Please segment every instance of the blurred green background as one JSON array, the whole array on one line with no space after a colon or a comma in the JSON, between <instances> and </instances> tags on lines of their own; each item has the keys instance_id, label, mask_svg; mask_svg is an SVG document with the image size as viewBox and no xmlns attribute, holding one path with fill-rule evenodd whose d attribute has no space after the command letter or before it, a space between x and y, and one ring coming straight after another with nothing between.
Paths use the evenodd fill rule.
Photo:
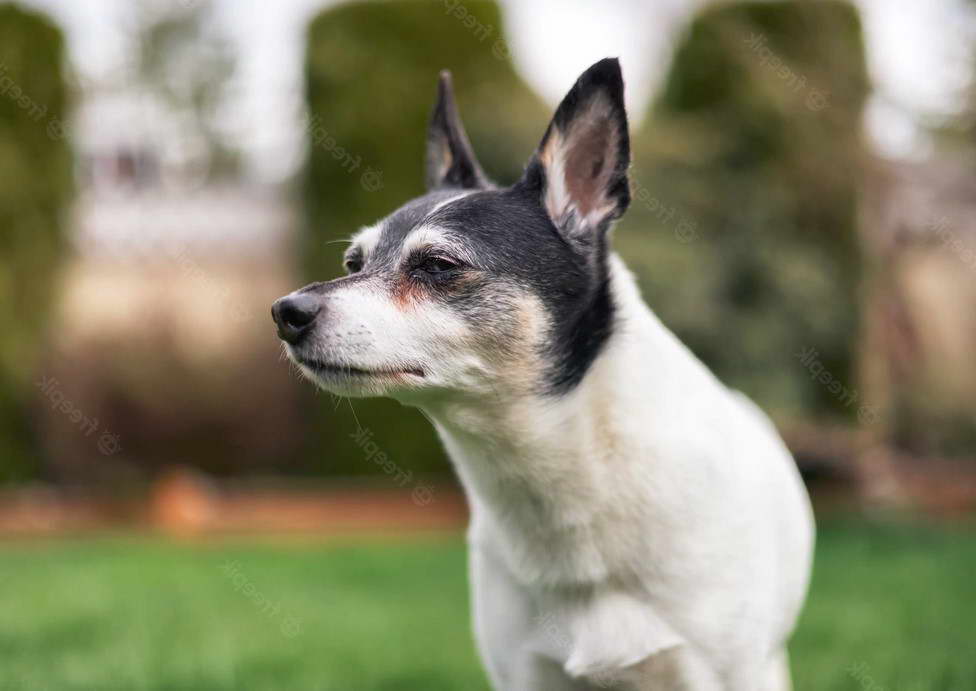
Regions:
<instances>
[{"instance_id":1,"label":"blurred green background","mask_svg":"<svg viewBox=\"0 0 976 691\"><path fill-rule=\"evenodd\" d=\"M964 590L974 570L972 515L976 502L976 142L976 18L967 0L944 0L912 10L928 42L902 37L913 21L874 1L673 2L667 8L623 0L595 5L441 0L354 2L290 0L274 10L245 0L109 2L89 11L65 0L0 3L0 586L0 689L427 689L486 688L469 635L461 534L466 512L448 461L423 416L389 401L349 401L311 390L283 360L267 310L274 299L306 283L338 277L345 239L422 191L425 132L439 70L451 69L464 124L488 174L503 185L515 181L544 131L556 101L587 64L620 47L631 113L632 203L613 240L658 316L726 382L750 395L772 415L803 471L823 524L811 601L793 645L796 689L976 689L976 667L966 655L974 613ZM943 73L954 75L946 108L912 112L906 96ZM913 63L930 65L929 77L909 79Z\"/></svg>"},{"instance_id":2,"label":"blurred green background","mask_svg":"<svg viewBox=\"0 0 976 691\"><path fill-rule=\"evenodd\" d=\"M0 186L0 255L0 292L4 297L2 308L3 337L0 341L0 460L0 483L29 478L38 469L31 459L37 452L30 442L28 407L31 400L32 379L55 294L55 270L65 248L62 218L70 202L72 186L72 162L68 141L54 127L67 118L67 90L63 73L64 54L63 37L58 28L44 16L5 3L0 6L0 74L5 98L0 99L0 178L6 182Z\"/></svg>"}]
</instances>

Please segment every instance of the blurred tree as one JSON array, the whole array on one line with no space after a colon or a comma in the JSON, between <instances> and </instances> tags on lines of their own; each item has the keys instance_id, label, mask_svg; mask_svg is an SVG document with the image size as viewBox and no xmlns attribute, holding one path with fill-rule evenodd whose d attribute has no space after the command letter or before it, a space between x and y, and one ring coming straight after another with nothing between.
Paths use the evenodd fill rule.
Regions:
<instances>
[{"instance_id":1,"label":"blurred tree","mask_svg":"<svg viewBox=\"0 0 976 691\"><path fill-rule=\"evenodd\" d=\"M56 272L63 245L63 218L72 189L72 159L64 127L68 95L63 73L64 49L61 31L46 17L8 4L0 5L0 258L0 323L4 324L0 347L0 483L28 476L36 467L26 411L30 401L36 397L38 351L55 288Z\"/></svg>"},{"instance_id":2,"label":"blurred tree","mask_svg":"<svg viewBox=\"0 0 976 691\"><path fill-rule=\"evenodd\" d=\"M184 142L196 143L206 161L206 176L209 180L233 177L240 171L239 153L221 127L220 111L228 96L229 81L236 70L236 54L214 20L212 2L205 0L172 4L167 1L154 0L135 4L138 45L136 75L140 85L172 111L173 121L179 123Z\"/></svg>"},{"instance_id":3,"label":"blurred tree","mask_svg":"<svg viewBox=\"0 0 976 691\"><path fill-rule=\"evenodd\" d=\"M864 155L861 139L861 111L868 89L859 17L846 2L796 2L748 2L709 8L694 20L678 48L661 95L646 126L634 135L634 202L618 233L618 245L641 279L650 304L673 330L726 381L781 413L851 416L858 409L845 394L857 386L853 363L858 327L860 253L857 232L858 183ZM799 354L809 349L836 386L819 381Z\"/></svg>"},{"instance_id":4,"label":"blurred tree","mask_svg":"<svg viewBox=\"0 0 976 691\"><path fill-rule=\"evenodd\" d=\"M307 126L310 149L306 178L307 231L301 249L307 280L324 280L339 275L343 245L329 243L345 238L424 191L426 128L434 100L439 70L452 70L459 108L471 141L488 173L504 184L514 182L541 138L550 114L548 109L515 74L501 30L502 22L497 3L477 0L464 3L426 2L350 3L321 13L310 25L305 69L309 117ZM374 441L392 458L417 471L444 470L444 456L429 424L418 413L401 408L391 401L352 401L360 424L375 430ZM355 425L349 414L337 420L336 404L326 396L316 445L328 472L347 474L382 473L382 467L364 460L364 453L350 437Z\"/></svg>"}]
</instances>

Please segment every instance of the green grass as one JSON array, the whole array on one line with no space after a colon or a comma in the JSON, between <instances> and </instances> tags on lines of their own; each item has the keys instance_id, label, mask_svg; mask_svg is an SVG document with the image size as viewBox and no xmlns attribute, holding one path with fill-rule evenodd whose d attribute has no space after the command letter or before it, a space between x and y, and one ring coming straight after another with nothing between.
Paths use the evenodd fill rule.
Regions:
<instances>
[{"instance_id":1,"label":"green grass","mask_svg":"<svg viewBox=\"0 0 976 691\"><path fill-rule=\"evenodd\" d=\"M469 634L463 546L459 539L329 544L248 541L187 544L145 538L110 539L0 544L0 690L181 689L231 690L292 689L327 691L477 691L487 689ZM814 586L809 605L792 648L797 691L970 691L976 688L976 539L961 529L880 526L854 521L822 528Z\"/></svg>"}]
</instances>

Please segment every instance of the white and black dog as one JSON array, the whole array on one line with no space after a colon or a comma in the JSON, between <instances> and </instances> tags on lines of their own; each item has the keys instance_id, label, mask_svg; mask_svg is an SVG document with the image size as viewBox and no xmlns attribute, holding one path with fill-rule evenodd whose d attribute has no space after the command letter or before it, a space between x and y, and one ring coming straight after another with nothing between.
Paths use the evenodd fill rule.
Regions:
<instances>
[{"instance_id":1,"label":"white and black dog","mask_svg":"<svg viewBox=\"0 0 976 691\"><path fill-rule=\"evenodd\" d=\"M389 397L422 409L433 422L463 482L471 508L469 539L475 633L493 685L501 691L591 689L781 691L791 688L786 645L808 590L814 530L809 502L793 460L767 417L744 396L726 388L662 325L642 300L634 279L610 247L609 227L629 206L629 140L619 63L607 58L585 71L562 102L521 179L509 188L493 185L477 163L457 114L449 75L443 73L428 136L427 192L356 235L345 256L346 277L310 285L275 302L272 313L289 356L308 378L334 394Z\"/></svg>"}]
</instances>

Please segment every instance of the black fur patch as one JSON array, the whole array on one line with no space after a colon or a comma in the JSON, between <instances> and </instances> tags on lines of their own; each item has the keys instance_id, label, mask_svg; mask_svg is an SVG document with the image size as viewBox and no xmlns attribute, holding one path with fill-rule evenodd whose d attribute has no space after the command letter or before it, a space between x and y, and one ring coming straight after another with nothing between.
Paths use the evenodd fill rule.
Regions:
<instances>
[{"instance_id":1,"label":"black fur patch","mask_svg":"<svg viewBox=\"0 0 976 691\"><path fill-rule=\"evenodd\" d=\"M460 119L454 97L451 76L448 71L443 71L439 78L437 99L428 129L426 177L428 190L452 187L468 189L491 187L491 184L478 163Z\"/></svg>"},{"instance_id":2,"label":"black fur patch","mask_svg":"<svg viewBox=\"0 0 976 691\"><path fill-rule=\"evenodd\" d=\"M436 206L458 195L460 191L455 188L435 191L414 199L398 209L382 221L382 233L374 249L366 259L366 269L374 270L382 266L390 266L399 260L401 248L405 239L431 212Z\"/></svg>"}]
</instances>

